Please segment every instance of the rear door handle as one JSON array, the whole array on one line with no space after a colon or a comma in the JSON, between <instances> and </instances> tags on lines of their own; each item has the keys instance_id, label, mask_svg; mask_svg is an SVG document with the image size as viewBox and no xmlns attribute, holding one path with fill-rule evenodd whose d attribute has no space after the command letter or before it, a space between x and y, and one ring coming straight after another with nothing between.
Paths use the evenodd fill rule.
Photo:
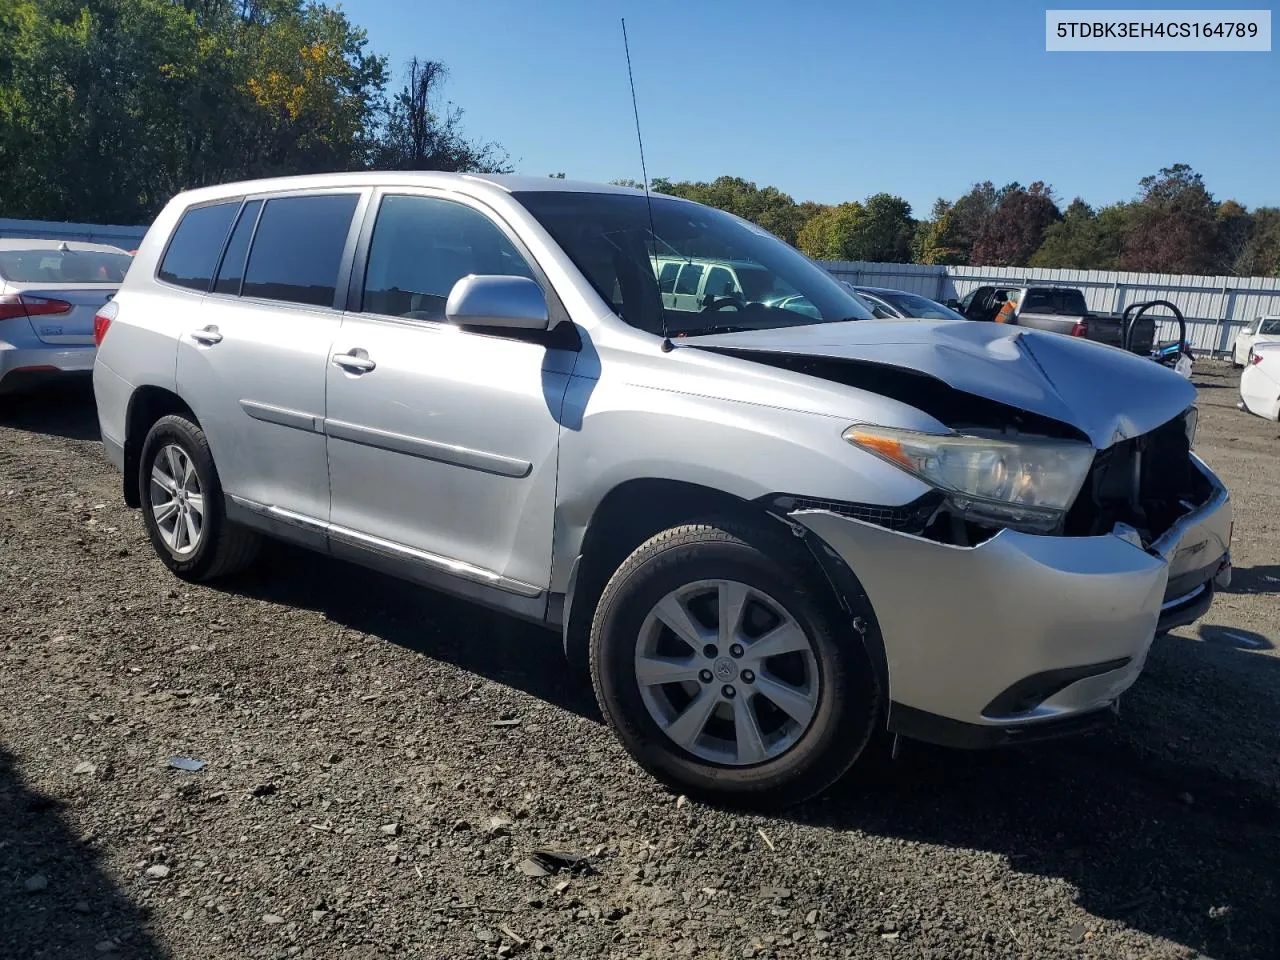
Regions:
<instances>
[{"instance_id":1,"label":"rear door handle","mask_svg":"<svg viewBox=\"0 0 1280 960\"><path fill-rule=\"evenodd\" d=\"M189 335L192 340L203 345L213 345L222 341L223 337L216 326L210 325L202 329L193 331Z\"/></svg>"},{"instance_id":2,"label":"rear door handle","mask_svg":"<svg viewBox=\"0 0 1280 960\"><path fill-rule=\"evenodd\" d=\"M331 359L333 364L338 367L353 373L362 373L372 371L376 366L376 362L369 358L363 350L355 349L348 353L334 354Z\"/></svg>"}]
</instances>

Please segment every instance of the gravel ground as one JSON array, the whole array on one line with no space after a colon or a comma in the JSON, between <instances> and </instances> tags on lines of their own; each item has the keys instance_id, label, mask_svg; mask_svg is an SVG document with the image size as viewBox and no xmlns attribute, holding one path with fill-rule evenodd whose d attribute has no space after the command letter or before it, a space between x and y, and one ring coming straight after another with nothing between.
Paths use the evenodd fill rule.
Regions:
<instances>
[{"instance_id":1,"label":"gravel ground","mask_svg":"<svg viewBox=\"0 0 1280 960\"><path fill-rule=\"evenodd\" d=\"M820 800L777 817L750 816L679 801L639 772L604 728L587 687L562 664L556 636L302 551L275 546L251 574L219 587L187 587L154 558L137 514L123 507L117 477L102 457L89 393L4 400L0 413L0 957L505 957L1279 957L1280 950L1280 740L1276 724L1280 669L1280 427L1236 411L1235 378L1226 366L1202 364L1200 450L1231 485L1237 511L1236 582L1202 622L1158 643L1114 733L1056 746L975 755L906 744L898 761L874 764ZM589 864L532 878L516 866L540 847L586 855ZM177 755L208 762L195 774L166 766Z\"/></svg>"}]
</instances>

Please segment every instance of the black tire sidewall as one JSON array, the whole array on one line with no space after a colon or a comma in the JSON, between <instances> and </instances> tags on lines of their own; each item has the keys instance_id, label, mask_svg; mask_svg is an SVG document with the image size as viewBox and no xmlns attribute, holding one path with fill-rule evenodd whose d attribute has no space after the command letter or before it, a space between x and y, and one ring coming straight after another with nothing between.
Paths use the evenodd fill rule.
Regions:
<instances>
[{"instance_id":1,"label":"black tire sidewall","mask_svg":"<svg viewBox=\"0 0 1280 960\"><path fill-rule=\"evenodd\" d=\"M203 433L198 426L183 417L172 415L161 418L151 429L144 442L139 462L138 486L139 500L147 533L158 556L172 572L185 579L198 579L214 564L219 540L225 520L220 483ZM152 507L150 481L153 463L159 451L169 444L179 445L194 464L205 506L200 542L196 550L188 556L180 558L175 556L163 541Z\"/></svg>"},{"instance_id":2,"label":"black tire sidewall","mask_svg":"<svg viewBox=\"0 0 1280 960\"><path fill-rule=\"evenodd\" d=\"M622 566L604 593L592 632L592 670L603 712L634 758L657 778L692 795L747 804L796 802L821 791L848 769L868 743L881 711L879 693L869 657L849 625L841 629L838 608L803 562L802 551L786 550L781 555L795 563L783 566L759 548L738 538L689 539L648 551L644 546ZM715 579L739 580L768 594L791 614L809 638L817 664L821 694L817 710L802 738L779 758L748 767L720 766L697 758L674 743L650 716L641 696L633 665L641 624L655 604L668 593L691 582Z\"/></svg>"}]
</instances>

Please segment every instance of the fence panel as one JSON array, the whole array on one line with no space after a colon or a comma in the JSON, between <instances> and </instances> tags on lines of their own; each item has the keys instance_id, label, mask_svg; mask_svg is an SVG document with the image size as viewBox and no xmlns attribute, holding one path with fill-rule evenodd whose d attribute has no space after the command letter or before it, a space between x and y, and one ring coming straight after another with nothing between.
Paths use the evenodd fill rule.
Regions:
<instances>
[{"instance_id":1,"label":"fence panel","mask_svg":"<svg viewBox=\"0 0 1280 960\"><path fill-rule=\"evenodd\" d=\"M1071 286L1081 290L1091 311L1102 313L1121 313L1129 305L1161 298L1176 304L1188 323L1188 341L1196 353L1221 354L1230 351L1239 330L1262 315L1280 315L1280 279L1270 278L1152 274L1105 271L1039 268L948 266L837 261L824 261L820 264L836 276L858 285L891 287L917 293L937 300L960 299L981 285L1048 285ZM1176 323L1161 321L1158 336L1163 340L1177 337Z\"/></svg>"}]
</instances>

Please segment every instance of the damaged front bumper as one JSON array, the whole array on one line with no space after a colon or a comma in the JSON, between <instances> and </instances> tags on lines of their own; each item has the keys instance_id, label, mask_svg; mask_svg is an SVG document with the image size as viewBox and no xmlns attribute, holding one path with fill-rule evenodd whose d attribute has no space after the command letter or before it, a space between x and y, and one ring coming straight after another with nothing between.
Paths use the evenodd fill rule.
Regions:
<instances>
[{"instance_id":1,"label":"damaged front bumper","mask_svg":"<svg viewBox=\"0 0 1280 960\"><path fill-rule=\"evenodd\" d=\"M822 509L800 509L789 513L845 562L864 588L878 622L888 673L891 728L905 735L960 746L984 746L1074 732L1112 718L1118 698L1139 676L1155 633L1198 619L1212 600L1215 579L1230 577L1231 506L1225 486L1193 455L1194 464L1210 483L1210 496L1148 545L1130 530L1089 537L1039 536L1004 530L974 547L952 546Z\"/></svg>"}]
</instances>

